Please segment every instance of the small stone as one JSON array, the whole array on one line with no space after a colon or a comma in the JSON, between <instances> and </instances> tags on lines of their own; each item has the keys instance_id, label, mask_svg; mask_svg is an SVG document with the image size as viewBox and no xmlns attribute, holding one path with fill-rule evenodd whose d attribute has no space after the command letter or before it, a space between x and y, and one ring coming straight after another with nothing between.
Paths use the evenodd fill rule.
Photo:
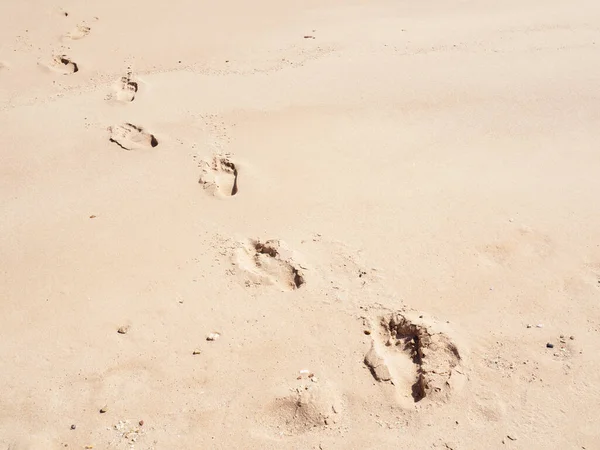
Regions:
<instances>
[{"instance_id":1,"label":"small stone","mask_svg":"<svg viewBox=\"0 0 600 450\"><path fill-rule=\"evenodd\" d=\"M108 409L108 408L106 405L104 406L98 411L102 414L106 413Z\"/></svg>"},{"instance_id":2,"label":"small stone","mask_svg":"<svg viewBox=\"0 0 600 450\"><path fill-rule=\"evenodd\" d=\"M144 421L142 420L140 420L139 423L140 426L143 426L144 425Z\"/></svg>"},{"instance_id":3,"label":"small stone","mask_svg":"<svg viewBox=\"0 0 600 450\"><path fill-rule=\"evenodd\" d=\"M364 334L366 335L370 335L371 333L371 331L369 330L364 330Z\"/></svg>"},{"instance_id":4,"label":"small stone","mask_svg":"<svg viewBox=\"0 0 600 450\"><path fill-rule=\"evenodd\" d=\"M126 334L129 330L129 326L122 326L118 328L117 332L120 334Z\"/></svg>"},{"instance_id":5,"label":"small stone","mask_svg":"<svg viewBox=\"0 0 600 450\"><path fill-rule=\"evenodd\" d=\"M554 344L550 343L547 343L546 346L548 348L554 348Z\"/></svg>"},{"instance_id":6,"label":"small stone","mask_svg":"<svg viewBox=\"0 0 600 450\"><path fill-rule=\"evenodd\" d=\"M537 324L536 327L539 328L543 328L543 324Z\"/></svg>"},{"instance_id":7,"label":"small stone","mask_svg":"<svg viewBox=\"0 0 600 450\"><path fill-rule=\"evenodd\" d=\"M527 324L527 328L532 328L532 325L531 324Z\"/></svg>"},{"instance_id":8,"label":"small stone","mask_svg":"<svg viewBox=\"0 0 600 450\"><path fill-rule=\"evenodd\" d=\"M558 337L562 339L564 338L564 335L562 334Z\"/></svg>"},{"instance_id":9,"label":"small stone","mask_svg":"<svg viewBox=\"0 0 600 450\"><path fill-rule=\"evenodd\" d=\"M96 218L98 216L94 215L90 215L89 218L92 219Z\"/></svg>"},{"instance_id":10,"label":"small stone","mask_svg":"<svg viewBox=\"0 0 600 450\"><path fill-rule=\"evenodd\" d=\"M201 354L201 350L197 349L193 351L193 355L197 355Z\"/></svg>"},{"instance_id":11,"label":"small stone","mask_svg":"<svg viewBox=\"0 0 600 450\"><path fill-rule=\"evenodd\" d=\"M71 430L75 430L76 429L76 425L74 424L72 424L70 428Z\"/></svg>"},{"instance_id":12,"label":"small stone","mask_svg":"<svg viewBox=\"0 0 600 450\"><path fill-rule=\"evenodd\" d=\"M575 338L572 334L572 336L570 336L570 340L575 340Z\"/></svg>"},{"instance_id":13,"label":"small stone","mask_svg":"<svg viewBox=\"0 0 600 450\"><path fill-rule=\"evenodd\" d=\"M220 337L220 333L216 332L212 333L210 333L206 338L207 341L215 341L219 339Z\"/></svg>"}]
</instances>

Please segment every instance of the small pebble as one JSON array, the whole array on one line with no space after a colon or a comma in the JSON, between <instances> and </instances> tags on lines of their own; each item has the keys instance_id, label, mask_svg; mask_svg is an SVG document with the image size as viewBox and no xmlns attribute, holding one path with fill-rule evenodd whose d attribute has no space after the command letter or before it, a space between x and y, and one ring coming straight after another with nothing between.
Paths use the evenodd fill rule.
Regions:
<instances>
[{"instance_id":1,"label":"small pebble","mask_svg":"<svg viewBox=\"0 0 600 450\"><path fill-rule=\"evenodd\" d=\"M98 411L103 414L107 412L108 409L107 406L104 406Z\"/></svg>"},{"instance_id":2,"label":"small pebble","mask_svg":"<svg viewBox=\"0 0 600 450\"><path fill-rule=\"evenodd\" d=\"M554 346L555 345L551 343L547 343L546 346L548 348L553 348Z\"/></svg>"},{"instance_id":3,"label":"small pebble","mask_svg":"<svg viewBox=\"0 0 600 450\"><path fill-rule=\"evenodd\" d=\"M201 350L196 349L196 350L193 351L193 355L197 355L201 354Z\"/></svg>"},{"instance_id":4,"label":"small pebble","mask_svg":"<svg viewBox=\"0 0 600 450\"><path fill-rule=\"evenodd\" d=\"M364 330L364 334L366 335L370 335L371 333L371 331L369 330Z\"/></svg>"},{"instance_id":5,"label":"small pebble","mask_svg":"<svg viewBox=\"0 0 600 450\"><path fill-rule=\"evenodd\" d=\"M575 337L574 336L570 336L570 340L575 340Z\"/></svg>"},{"instance_id":6,"label":"small pebble","mask_svg":"<svg viewBox=\"0 0 600 450\"><path fill-rule=\"evenodd\" d=\"M70 430L75 430L76 429L76 425L74 424L72 424L70 428L72 429Z\"/></svg>"},{"instance_id":7,"label":"small pebble","mask_svg":"<svg viewBox=\"0 0 600 450\"><path fill-rule=\"evenodd\" d=\"M117 332L120 334L126 334L129 330L129 326L122 326L118 328Z\"/></svg>"},{"instance_id":8,"label":"small pebble","mask_svg":"<svg viewBox=\"0 0 600 450\"><path fill-rule=\"evenodd\" d=\"M543 324L537 324L536 327L538 328L542 328L543 326Z\"/></svg>"},{"instance_id":9,"label":"small pebble","mask_svg":"<svg viewBox=\"0 0 600 450\"><path fill-rule=\"evenodd\" d=\"M143 426L144 425L144 421L142 420L140 420L139 423L140 426Z\"/></svg>"},{"instance_id":10,"label":"small pebble","mask_svg":"<svg viewBox=\"0 0 600 450\"><path fill-rule=\"evenodd\" d=\"M531 324L527 324L527 328L532 328L532 325Z\"/></svg>"},{"instance_id":11,"label":"small pebble","mask_svg":"<svg viewBox=\"0 0 600 450\"><path fill-rule=\"evenodd\" d=\"M562 339L564 338L564 335L560 334L562 335L558 336Z\"/></svg>"}]
</instances>

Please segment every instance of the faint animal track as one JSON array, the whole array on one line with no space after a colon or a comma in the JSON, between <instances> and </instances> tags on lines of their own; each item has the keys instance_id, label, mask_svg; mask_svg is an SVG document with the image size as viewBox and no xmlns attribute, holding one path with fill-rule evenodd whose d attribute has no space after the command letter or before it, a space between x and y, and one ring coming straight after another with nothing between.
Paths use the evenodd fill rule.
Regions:
<instances>
[{"instance_id":1,"label":"faint animal track","mask_svg":"<svg viewBox=\"0 0 600 450\"><path fill-rule=\"evenodd\" d=\"M136 94L138 90L138 83L133 80L132 73L128 72L126 76L121 77L119 81L115 83L113 87L114 91L114 98L119 101L124 102L132 102L135 98Z\"/></svg>"},{"instance_id":2,"label":"faint animal track","mask_svg":"<svg viewBox=\"0 0 600 450\"><path fill-rule=\"evenodd\" d=\"M553 254L554 248L553 243L549 237L543 234L526 227L522 227L513 232L507 239L493 244L486 245L483 249L483 253L487 255L498 264L508 264L515 261L525 259L529 262L532 257L545 259Z\"/></svg>"},{"instance_id":3,"label":"faint animal track","mask_svg":"<svg viewBox=\"0 0 600 450\"><path fill-rule=\"evenodd\" d=\"M91 29L87 26L83 24L79 24L72 30L64 35L63 37L67 39L74 40L79 40L85 37L90 33Z\"/></svg>"},{"instance_id":4,"label":"faint animal track","mask_svg":"<svg viewBox=\"0 0 600 450\"><path fill-rule=\"evenodd\" d=\"M199 165L203 169L199 178L199 183L208 191L213 195L232 196L238 194L238 170L236 166L231 160L229 155L215 155L211 161L201 161Z\"/></svg>"},{"instance_id":5,"label":"faint animal track","mask_svg":"<svg viewBox=\"0 0 600 450\"><path fill-rule=\"evenodd\" d=\"M75 73L79 71L79 66L65 55L56 55L48 67L55 71L66 75Z\"/></svg>"},{"instance_id":6,"label":"faint animal track","mask_svg":"<svg viewBox=\"0 0 600 450\"><path fill-rule=\"evenodd\" d=\"M404 399L412 397L414 403L426 398L434 400L447 400L453 387L452 383L463 374L457 369L462 359L456 346L445 334L432 332L429 327L413 322L400 312L379 316L378 330L374 330L372 344L364 359L364 363L370 370L374 378L380 382L389 382L397 387L399 396Z\"/></svg>"},{"instance_id":7,"label":"faint animal track","mask_svg":"<svg viewBox=\"0 0 600 450\"><path fill-rule=\"evenodd\" d=\"M124 123L126 124L110 127L109 128L110 136L109 141L115 143L125 150L144 149L158 146L158 140L151 134L147 132L141 127L136 126L130 123Z\"/></svg>"},{"instance_id":8,"label":"faint animal track","mask_svg":"<svg viewBox=\"0 0 600 450\"><path fill-rule=\"evenodd\" d=\"M333 426L339 422L342 411L342 405L332 386L320 384L314 377L315 382L310 381L301 383L297 386L289 389L289 393L276 398L270 406L268 414L269 418L267 426L271 427L275 426L278 432L288 435L295 435L304 433L314 429L320 429Z\"/></svg>"},{"instance_id":9,"label":"faint animal track","mask_svg":"<svg viewBox=\"0 0 600 450\"><path fill-rule=\"evenodd\" d=\"M263 243L257 240L251 240L246 244L242 245L237 249L235 257L235 262L237 266L243 273L247 277L246 284L249 285L253 284L258 285L266 284L278 286L284 290L293 290L298 289L305 284L305 278L303 268L296 261L296 255L282 241L276 240L269 240Z\"/></svg>"}]
</instances>

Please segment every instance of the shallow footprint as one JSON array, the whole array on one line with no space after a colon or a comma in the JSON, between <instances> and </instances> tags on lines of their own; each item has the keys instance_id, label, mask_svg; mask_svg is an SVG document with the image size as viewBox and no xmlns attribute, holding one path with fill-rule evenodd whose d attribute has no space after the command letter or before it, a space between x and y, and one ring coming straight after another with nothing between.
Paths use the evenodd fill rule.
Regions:
<instances>
[{"instance_id":1,"label":"shallow footprint","mask_svg":"<svg viewBox=\"0 0 600 450\"><path fill-rule=\"evenodd\" d=\"M64 35L63 37L67 39L74 40L79 40L85 37L90 33L91 29L87 26L83 24L79 24L72 30Z\"/></svg>"},{"instance_id":2,"label":"shallow footprint","mask_svg":"<svg viewBox=\"0 0 600 450\"><path fill-rule=\"evenodd\" d=\"M236 166L232 161L230 155L216 155L209 161L201 161L200 166L202 170L201 174L199 178L199 182L207 191L213 195L228 196L235 196L238 192L238 170Z\"/></svg>"},{"instance_id":3,"label":"shallow footprint","mask_svg":"<svg viewBox=\"0 0 600 450\"><path fill-rule=\"evenodd\" d=\"M77 64L65 55L56 55L48 67L56 72L66 75L72 74L78 72L79 68Z\"/></svg>"},{"instance_id":4,"label":"shallow footprint","mask_svg":"<svg viewBox=\"0 0 600 450\"><path fill-rule=\"evenodd\" d=\"M125 150L144 149L155 147L158 145L157 139L151 134L147 132L141 127L139 127L130 123L126 123L121 125L109 127L110 136L109 141L115 143Z\"/></svg>"},{"instance_id":5,"label":"shallow footprint","mask_svg":"<svg viewBox=\"0 0 600 450\"><path fill-rule=\"evenodd\" d=\"M297 262L298 255L283 242L279 240L270 240L263 242L256 240L250 240L249 242L240 246L236 251L234 263L246 278L246 285L277 285L283 290L297 290L306 283L303 267Z\"/></svg>"},{"instance_id":6,"label":"shallow footprint","mask_svg":"<svg viewBox=\"0 0 600 450\"><path fill-rule=\"evenodd\" d=\"M119 81L115 83L113 87L114 91L114 95L112 97L121 102L132 102L135 98L136 94L138 90L138 83L134 80L131 72L128 72L126 76L121 77Z\"/></svg>"}]
</instances>

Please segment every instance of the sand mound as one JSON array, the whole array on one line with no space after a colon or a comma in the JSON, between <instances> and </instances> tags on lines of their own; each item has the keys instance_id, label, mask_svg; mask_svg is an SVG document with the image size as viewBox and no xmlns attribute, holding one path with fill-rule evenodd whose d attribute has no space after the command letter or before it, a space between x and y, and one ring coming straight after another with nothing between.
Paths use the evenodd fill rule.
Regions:
<instances>
[{"instance_id":1,"label":"sand mound","mask_svg":"<svg viewBox=\"0 0 600 450\"><path fill-rule=\"evenodd\" d=\"M308 381L290 389L289 394L278 398L270 405L268 414L270 426L275 428L285 435L294 435L304 433L312 430L328 428L336 425L340 420L342 409L341 402L332 386L319 383L314 377L314 381Z\"/></svg>"}]
</instances>

